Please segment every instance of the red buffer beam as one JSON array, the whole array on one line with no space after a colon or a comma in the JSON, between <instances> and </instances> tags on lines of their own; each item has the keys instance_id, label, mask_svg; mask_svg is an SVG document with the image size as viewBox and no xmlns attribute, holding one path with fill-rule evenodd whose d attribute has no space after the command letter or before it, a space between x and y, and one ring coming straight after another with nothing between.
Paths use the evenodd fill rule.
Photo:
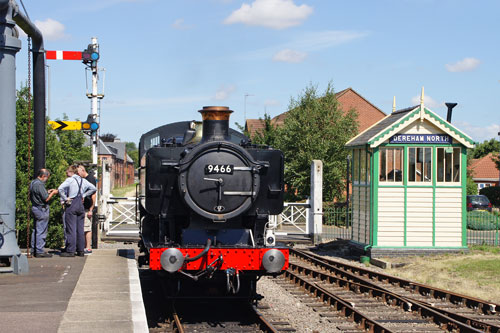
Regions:
<instances>
[{"instance_id":1,"label":"red buffer beam","mask_svg":"<svg viewBox=\"0 0 500 333\"><path fill-rule=\"evenodd\" d=\"M78 51L45 51L47 60L82 60L82 52Z\"/></svg>"}]
</instances>

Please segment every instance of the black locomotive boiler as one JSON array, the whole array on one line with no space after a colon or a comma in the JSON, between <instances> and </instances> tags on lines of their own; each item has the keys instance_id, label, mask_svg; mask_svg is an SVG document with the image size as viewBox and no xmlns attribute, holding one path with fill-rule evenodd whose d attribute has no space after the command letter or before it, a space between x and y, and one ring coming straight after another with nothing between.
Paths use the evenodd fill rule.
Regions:
<instances>
[{"instance_id":1,"label":"black locomotive boiler","mask_svg":"<svg viewBox=\"0 0 500 333\"><path fill-rule=\"evenodd\" d=\"M204 107L201 111L203 122L178 122L159 127L141 136L139 150L140 162L140 197L141 249L145 254L143 258L151 269L163 274L172 297L232 295L242 297L255 297L256 282L260 276L279 274L288 268L288 249L276 246L273 230L267 227L269 216L279 214L283 210L284 187L283 175L284 161L282 152L270 147L252 145L244 135L228 127L231 111L226 107Z\"/></svg>"}]
</instances>

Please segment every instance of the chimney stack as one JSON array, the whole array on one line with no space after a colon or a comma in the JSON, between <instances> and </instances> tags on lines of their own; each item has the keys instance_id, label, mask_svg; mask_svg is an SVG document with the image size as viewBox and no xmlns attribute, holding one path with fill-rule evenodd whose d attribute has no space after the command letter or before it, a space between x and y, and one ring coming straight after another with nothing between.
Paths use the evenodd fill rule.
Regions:
<instances>
[{"instance_id":1,"label":"chimney stack","mask_svg":"<svg viewBox=\"0 0 500 333\"><path fill-rule=\"evenodd\" d=\"M219 106L204 106L202 110L198 110L202 114L203 126L203 132L201 142L229 140L229 121L230 115L233 111L227 107Z\"/></svg>"},{"instance_id":2,"label":"chimney stack","mask_svg":"<svg viewBox=\"0 0 500 333\"><path fill-rule=\"evenodd\" d=\"M447 114L447 122L451 123L452 115L452 110L456 105L457 107L457 103L445 103L445 105L446 105L448 109Z\"/></svg>"}]
</instances>

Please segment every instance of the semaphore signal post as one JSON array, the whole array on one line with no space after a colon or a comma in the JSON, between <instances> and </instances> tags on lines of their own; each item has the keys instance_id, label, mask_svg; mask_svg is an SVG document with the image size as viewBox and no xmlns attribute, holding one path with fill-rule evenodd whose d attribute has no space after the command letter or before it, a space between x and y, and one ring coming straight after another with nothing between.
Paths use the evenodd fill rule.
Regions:
<instances>
[{"instance_id":1,"label":"semaphore signal post","mask_svg":"<svg viewBox=\"0 0 500 333\"><path fill-rule=\"evenodd\" d=\"M92 164L97 166L98 160L98 153L97 149L98 141L99 117L98 106L98 100L103 98L105 94L98 94L98 73L99 47L96 37L92 37L91 42L84 51L45 51L46 59L49 60L81 60L85 65L89 67L92 73L92 89L91 93L87 93L87 97L91 100L91 112L87 118L87 122L69 121L49 121L49 123L53 129L66 130L79 130L88 131L91 137L92 145Z\"/></svg>"}]
</instances>

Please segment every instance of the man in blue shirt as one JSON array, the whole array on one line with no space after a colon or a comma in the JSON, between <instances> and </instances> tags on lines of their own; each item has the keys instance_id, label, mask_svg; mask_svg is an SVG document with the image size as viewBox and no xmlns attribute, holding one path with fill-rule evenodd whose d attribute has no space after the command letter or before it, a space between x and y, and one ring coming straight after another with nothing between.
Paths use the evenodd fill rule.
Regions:
<instances>
[{"instance_id":1,"label":"man in blue shirt","mask_svg":"<svg viewBox=\"0 0 500 333\"><path fill-rule=\"evenodd\" d=\"M34 226L31 238L31 246L35 257L52 257L51 254L44 252L45 242L48 229L49 215L49 205L48 203L53 196L59 192L54 189L46 190L45 185L46 182L50 176L50 172L46 169L40 169L37 174L37 178L30 183L29 190L29 195L32 206L32 211L34 218Z\"/></svg>"},{"instance_id":2,"label":"man in blue shirt","mask_svg":"<svg viewBox=\"0 0 500 333\"><path fill-rule=\"evenodd\" d=\"M61 199L64 202L65 210L64 214L66 227L65 228L66 242L67 240L66 251L61 253L61 257L75 257L75 251L78 256L84 256L84 247L85 243L84 230L84 216L85 212L83 204L84 198L90 196L97 191L95 186L79 176L77 172L77 167L72 165L65 171L68 177L58 188Z\"/></svg>"}]
</instances>

